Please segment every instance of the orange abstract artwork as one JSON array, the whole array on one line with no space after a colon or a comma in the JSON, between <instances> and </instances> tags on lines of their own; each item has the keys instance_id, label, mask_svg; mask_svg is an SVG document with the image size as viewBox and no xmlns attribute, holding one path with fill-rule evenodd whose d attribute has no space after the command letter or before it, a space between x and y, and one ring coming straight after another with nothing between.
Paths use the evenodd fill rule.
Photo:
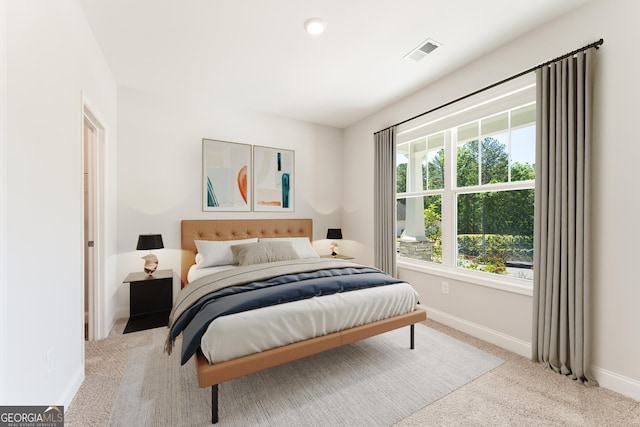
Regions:
<instances>
[{"instance_id":1,"label":"orange abstract artwork","mask_svg":"<svg viewBox=\"0 0 640 427\"><path fill-rule=\"evenodd\" d=\"M268 206L277 206L277 207L281 206L281 202L277 201L267 201L259 200L258 203L259 205Z\"/></svg>"},{"instance_id":2,"label":"orange abstract artwork","mask_svg":"<svg viewBox=\"0 0 640 427\"><path fill-rule=\"evenodd\" d=\"M247 203L247 167L245 164L240 170L237 177L238 185L239 190L244 201Z\"/></svg>"}]
</instances>

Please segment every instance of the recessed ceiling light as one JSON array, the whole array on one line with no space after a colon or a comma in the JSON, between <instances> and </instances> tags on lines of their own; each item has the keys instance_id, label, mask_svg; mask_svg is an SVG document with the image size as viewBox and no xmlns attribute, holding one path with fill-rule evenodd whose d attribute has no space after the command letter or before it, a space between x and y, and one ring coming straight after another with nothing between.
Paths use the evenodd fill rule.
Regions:
<instances>
[{"instance_id":1,"label":"recessed ceiling light","mask_svg":"<svg viewBox=\"0 0 640 427\"><path fill-rule=\"evenodd\" d=\"M326 23L322 19L318 18L312 18L307 20L304 24L304 26L307 32L312 35L317 35L321 34L325 31L326 27Z\"/></svg>"}]
</instances>

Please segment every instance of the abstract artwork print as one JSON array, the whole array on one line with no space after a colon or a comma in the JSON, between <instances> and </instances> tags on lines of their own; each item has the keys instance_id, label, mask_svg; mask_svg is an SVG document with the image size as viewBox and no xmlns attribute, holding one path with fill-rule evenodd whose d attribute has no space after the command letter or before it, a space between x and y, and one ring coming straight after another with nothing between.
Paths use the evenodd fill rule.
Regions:
<instances>
[{"instance_id":1,"label":"abstract artwork print","mask_svg":"<svg viewBox=\"0 0 640 427\"><path fill-rule=\"evenodd\" d=\"M203 139L202 153L203 165L203 181L202 185L203 193L203 211L251 211L251 189L249 185L251 181L251 145L207 139Z\"/></svg>"},{"instance_id":2,"label":"abstract artwork print","mask_svg":"<svg viewBox=\"0 0 640 427\"><path fill-rule=\"evenodd\" d=\"M295 160L294 151L277 148L253 146L253 154L254 186L253 211L291 212L294 210L294 169Z\"/></svg>"}]
</instances>

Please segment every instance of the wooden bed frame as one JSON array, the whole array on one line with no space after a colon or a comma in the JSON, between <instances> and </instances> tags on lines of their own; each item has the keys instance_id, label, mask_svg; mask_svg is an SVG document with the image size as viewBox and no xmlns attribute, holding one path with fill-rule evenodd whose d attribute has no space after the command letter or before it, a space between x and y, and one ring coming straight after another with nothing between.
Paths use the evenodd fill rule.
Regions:
<instances>
[{"instance_id":1,"label":"wooden bed frame","mask_svg":"<svg viewBox=\"0 0 640 427\"><path fill-rule=\"evenodd\" d=\"M410 348L414 349L414 324L426 320L426 312L419 308L412 312L356 327L262 352L211 365L199 350L196 354L196 362L199 385L202 389L211 386L212 406L212 424L218 423L218 384L224 382L348 344L405 326L410 326ZM195 260L196 249L194 240L228 240L258 237L296 237L305 236L312 240L312 219L267 219L265 220L183 220L181 226L182 235L181 240L182 253L181 260L181 276L184 287L187 283L187 272Z\"/></svg>"}]
</instances>

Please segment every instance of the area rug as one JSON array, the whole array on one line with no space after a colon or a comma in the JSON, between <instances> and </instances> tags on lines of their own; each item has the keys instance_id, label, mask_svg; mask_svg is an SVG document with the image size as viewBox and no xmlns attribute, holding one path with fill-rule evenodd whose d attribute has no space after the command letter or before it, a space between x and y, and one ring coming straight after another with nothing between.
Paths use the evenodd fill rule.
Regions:
<instances>
[{"instance_id":1,"label":"area rug","mask_svg":"<svg viewBox=\"0 0 640 427\"><path fill-rule=\"evenodd\" d=\"M219 426L390 426L501 364L502 360L418 323L415 328L416 349L409 350L409 328L403 328L268 370L223 383L219 387ZM110 426L206 426L211 424L211 389L200 389L197 384L194 358L180 367L178 350L170 357L162 352L162 342L135 349L132 353L110 419Z\"/></svg>"}]
</instances>

